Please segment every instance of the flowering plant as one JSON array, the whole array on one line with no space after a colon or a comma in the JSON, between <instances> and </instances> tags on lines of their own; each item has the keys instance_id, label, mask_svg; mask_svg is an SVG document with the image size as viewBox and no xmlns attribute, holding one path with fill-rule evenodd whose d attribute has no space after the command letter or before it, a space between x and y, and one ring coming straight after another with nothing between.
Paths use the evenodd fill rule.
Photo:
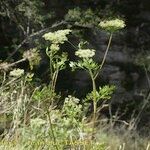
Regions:
<instances>
[{"instance_id":1,"label":"flowering plant","mask_svg":"<svg viewBox=\"0 0 150 150\"><path fill-rule=\"evenodd\" d=\"M55 90L55 87L59 71L65 69L66 66L65 63L68 59L67 57L67 53L64 52L60 53L59 51L60 49L60 44L62 44L66 41L68 40L67 35L72 31L69 29L65 29L63 30L59 30L54 32L50 32L43 35L43 38L46 40L51 42L51 45L50 46L46 48L46 53L50 60L50 75L51 79L52 89ZM59 55L58 53L59 52Z\"/></svg>"},{"instance_id":2,"label":"flowering plant","mask_svg":"<svg viewBox=\"0 0 150 150\"><path fill-rule=\"evenodd\" d=\"M80 49L76 51L75 54L77 56L81 58L90 58L94 56L95 54L95 50L93 49Z\"/></svg>"},{"instance_id":3,"label":"flowering plant","mask_svg":"<svg viewBox=\"0 0 150 150\"><path fill-rule=\"evenodd\" d=\"M29 62L30 68L32 71L33 67L34 66L35 66L39 64L41 60L40 53L39 55L39 50L36 48L32 48L34 49L31 49L27 51L26 50L23 54L23 58L27 59Z\"/></svg>"},{"instance_id":4,"label":"flowering plant","mask_svg":"<svg viewBox=\"0 0 150 150\"><path fill-rule=\"evenodd\" d=\"M53 43L58 44L62 44L66 41L68 40L67 35L72 31L68 29L64 29L66 30L59 30L54 32L50 32L43 35L43 37L44 39L52 42Z\"/></svg>"},{"instance_id":5,"label":"flowering plant","mask_svg":"<svg viewBox=\"0 0 150 150\"><path fill-rule=\"evenodd\" d=\"M99 23L99 26L103 29L109 32L114 32L121 29L125 27L125 22L123 20L119 19L115 19L111 20L105 20Z\"/></svg>"},{"instance_id":6,"label":"flowering plant","mask_svg":"<svg viewBox=\"0 0 150 150\"><path fill-rule=\"evenodd\" d=\"M13 69L15 70L10 71L9 75L13 77L19 77L23 75L24 74L24 70L22 69L16 68L18 69Z\"/></svg>"}]
</instances>

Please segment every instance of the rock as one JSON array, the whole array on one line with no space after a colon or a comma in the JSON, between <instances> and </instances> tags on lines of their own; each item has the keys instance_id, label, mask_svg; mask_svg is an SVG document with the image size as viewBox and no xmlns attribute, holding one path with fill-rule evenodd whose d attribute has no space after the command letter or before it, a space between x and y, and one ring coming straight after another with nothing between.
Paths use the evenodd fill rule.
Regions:
<instances>
[{"instance_id":1,"label":"rock","mask_svg":"<svg viewBox=\"0 0 150 150\"><path fill-rule=\"evenodd\" d=\"M150 11L142 11L138 16L137 14L137 19L141 19L143 21L150 22Z\"/></svg>"},{"instance_id":2,"label":"rock","mask_svg":"<svg viewBox=\"0 0 150 150\"><path fill-rule=\"evenodd\" d=\"M117 47L113 47L112 49L110 49L106 58L106 63L110 64L111 62L111 64L113 63L117 64L115 63L122 64L127 64L132 62L132 58L130 56L127 52L121 51L121 48L116 46ZM95 60L100 63L102 60L104 56L104 53L106 52L98 51L96 53ZM114 51L112 50L114 48L116 49Z\"/></svg>"}]
</instances>

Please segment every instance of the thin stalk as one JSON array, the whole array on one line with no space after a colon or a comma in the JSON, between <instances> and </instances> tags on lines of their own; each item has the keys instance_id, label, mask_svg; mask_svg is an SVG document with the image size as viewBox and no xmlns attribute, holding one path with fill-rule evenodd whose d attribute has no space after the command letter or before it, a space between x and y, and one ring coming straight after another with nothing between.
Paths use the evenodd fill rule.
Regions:
<instances>
[{"instance_id":1,"label":"thin stalk","mask_svg":"<svg viewBox=\"0 0 150 150\"><path fill-rule=\"evenodd\" d=\"M3 80L1 86L2 88L6 80L6 73L7 72L3 71Z\"/></svg>"},{"instance_id":2,"label":"thin stalk","mask_svg":"<svg viewBox=\"0 0 150 150\"><path fill-rule=\"evenodd\" d=\"M146 150L149 150L150 146L150 144L148 144Z\"/></svg>"},{"instance_id":3,"label":"thin stalk","mask_svg":"<svg viewBox=\"0 0 150 150\"><path fill-rule=\"evenodd\" d=\"M94 78L95 80L99 74L99 73L101 70L105 62L109 49L111 44L113 33L111 33L109 39L107 47L105 51L105 53L103 59L97 72Z\"/></svg>"},{"instance_id":4,"label":"thin stalk","mask_svg":"<svg viewBox=\"0 0 150 150\"><path fill-rule=\"evenodd\" d=\"M73 43L68 40L67 42L73 47L74 47L75 50L79 48L77 47L73 44Z\"/></svg>"},{"instance_id":5,"label":"thin stalk","mask_svg":"<svg viewBox=\"0 0 150 150\"><path fill-rule=\"evenodd\" d=\"M54 143L56 150L60 150L59 149L57 145L56 137L55 136L53 127L50 114L49 110L47 108L47 114L50 128L52 135Z\"/></svg>"},{"instance_id":6,"label":"thin stalk","mask_svg":"<svg viewBox=\"0 0 150 150\"><path fill-rule=\"evenodd\" d=\"M111 129L113 126L113 121L112 114L111 103L109 105L109 111L110 119Z\"/></svg>"},{"instance_id":7,"label":"thin stalk","mask_svg":"<svg viewBox=\"0 0 150 150\"><path fill-rule=\"evenodd\" d=\"M53 90L55 91L56 84L58 76L59 70L56 70L54 79L53 84Z\"/></svg>"},{"instance_id":8,"label":"thin stalk","mask_svg":"<svg viewBox=\"0 0 150 150\"><path fill-rule=\"evenodd\" d=\"M56 84L59 71L60 70L56 70L53 74L52 81L52 87L51 87L54 92L55 90Z\"/></svg>"},{"instance_id":9,"label":"thin stalk","mask_svg":"<svg viewBox=\"0 0 150 150\"><path fill-rule=\"evenodd\" d=\"M53 64L51 55L49 56L50 58L50 65L49 63L50 67L50 77L52 80L53 74L53 69L52 64Z\"/></svg>"},{"instance_id":10,"label":"thin stalk","mask_svg":"<svg viewBox=\"0 0 150 150\"><path fill-rule=\"evenodd\" d=\"M93 76L93 74L91 70L89 70L90 76L91 76L93 91L93 120L92 133L92 138L94 137L94 133L96 118L97 108L96 95L96 87L95 80Z\"/></svg>"},{"instance_id":11,"label":"thin stalk","mask_svg":"<svg viewBox=\"0 0 150 150\"><path fill-rule=\"evenodd\" d=\"M94 108L93 115L93 121L92 134L92 139L94 136L95 126L96 118L97 106L97 102L93 101L93 110Z\"/></svg>"},{"instance_id":12,"label":"thin stalk","mask_svg":"<svg viewBox=\"0 0 150 150\"><path fill-rule=\"evenodd\" d=\"M25 58L21 59L17 61L10 64L7 64L3 67L5 67L4 70L7 66L7 68L12 67L18 64L27 60L28 59ZM2 67L0 67L0 70L4 68Z\"/></svg>"},{"instance_id":13,"label":"thin stalk","mask_svg":"<svg viewBox=\"0 0 150 150\"><path fill-rule=\"evenodd\" d=\"M28 59L24 58L22 59L17 61L11 64L8 64L8 67L11 67L19 63L23 62L27 60Z\"/></svg>"}]
</instances>

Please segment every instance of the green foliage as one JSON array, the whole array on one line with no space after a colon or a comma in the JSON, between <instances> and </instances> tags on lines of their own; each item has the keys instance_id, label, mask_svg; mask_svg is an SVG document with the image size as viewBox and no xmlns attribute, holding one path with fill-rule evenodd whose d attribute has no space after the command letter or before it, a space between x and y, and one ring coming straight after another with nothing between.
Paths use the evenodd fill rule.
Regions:
<instances>
[{"instance_id":1,"label":"green foliage","mask_svg":"<svg viewBox=\"0 0 150 150\"><path fill-rule=\"evenodd\" d=\"M107 85L103 87L99 87L99 90L94 93L95 92L93 91L87 95L86 99L88 100L92 100L93 99L93 95L95 94L95 99L97 102L101 100L107 100L111 98L111 94L112 95L115 88L115 86L109 86Z\"/></svg>"},{"instance_id":2,"label":"green foliage","mask_svg":"<svg viewBox=\"0 0 150 150\"><path fill-rule=\"evenodd\" d=\"M94 10L88 9L84 10L78 7L77 8L71 9L70 9L65 17L65 20L68 21L75 22L73 23L87 26L96 25L97 27L98 22L99 24L100 19L98 15L94 12L92 11Z\"/></svg>"},{"instance_id":3,"label":"green foliage","mask_svg":"<svg viewBox=\"0 0 150 150\"><path fill-rule=\"evenodd\" d=\"M85 58L81 60L80 60L77 62L70 62L70 64L69 64L73 71L78 68L79 69L83 69L87 71L90 70L93 72L96 72L94 71L98 70L99 67L97 63L92 60L94 59L88 58L90 59Z\"/></svg>"},{"instance_id":4,"label":"green foliage","mask_svg":"<svg viewBox=\"0 0 150 150\"><path fill-rule=\"evenodd\" d=\"M84 132L86 131L85 124L84 120L81 119L84 119L84 115L83 113L81 104L79 104L79 99L76 98L71 96L67 96L69 97L65 98L64 104L61 111L61 116L58 117L61 118L57 120L57 126L55 127L58 135L60 136L56 136L60 139L63 139L64 137L68 140L78 140L76 139L80 138L80 134L85 134Z\"/></svg>"},{"instance_id":5,"label":"green foliage","mask_svg":"<svg viewBox=\"0 0 150 150\"><path fill-rule=\"evenodd\" d=\"M25 25L28 25L23 21L27 21L27 23L34 25L39 25L43 26L44 24L45 19L49 19L53 16L52 14L54 13L50 13L46 14L46 12L44 10L44 3L42 1L38 0L31 0L33 1L28 0L18 1L16 2L12 0L2 0L0 4L1 4L0 9L1 7L0 15L10 18L10 20L13 19L18 19L18 21L16 20L13 21L21 24L19 25L25 28L24 24ZM16 16L17 16L17 18L13 18Z\"/></svg>"},{"instance_id":6,"label":"green foliage","mask_svg":"<svg viewBox=\"0 0 150 150\"><path fill-rule=\"evenodd\" d=\"M26 0L22 1L19 5L17 5L15 9L17 10L15 11L18 11L23 14L23 16L30 20L31 21L33 21L34 22L42 25L43 21L43 19L44 19L40 13L41 13L40 8L42 8L43 4L44 3L38 0L39 1L35 0L37 1L34 0L30 1L31 0Z\"/></svg>"},{"instance_id":7,"label":"green foliage","mask_svg":"<svg viewBox=\"0 0 150 150\"><path fill-rule=\"evenodd\" d=\"M67 53L63 53L59 56L57 55L56 57L56 54L53 58L53 65L54 69L57 69L62 70L66 68L65 62L66 63L68 60L67 56L68 57Z\"/></svg>"},{"instance_id":8,"label":"green foliage","mask_svg":"<svg viewBox=\"0 0 150 150\"><path fill-rule=\"evenodd\" d=\"M79 104L79 102L80 100L74 97L70 96L69 96L65 99L63 107L63 113L65 113L65 115L72 118L79 117L80 116L82 111L81 112L82 106L83 105Z\"/></svg>"},{"instance_id":9,"label":"green foliage","mask_svg":"<svg viewBox=\"0 0 150 150\"><path fill-rule=\"evenodd\" d=\"M69 142L78 140L83 133L83 136L86 132L86 129L84 121L82 119L84 118L82 110L82 106L79 103L79 99L76 98L71 96L67 96L69 97L65 98L64 104L61 110L56 110L58 109L52 110L50 112L51 120L53 127L53 131L55 135L57 138L56 140L59 147L61 149L65 146L67 146L67 143L65 143L66 141ZM46 118L44 119L38 117L36 118L30 119L30 125L27 127L20 128L19 131L21 135L21 142L25 144L26 146L28 143L28 141L32 141L31 144L33 146L32 144L38 142L36 143L41 142L41 146L43 142L47 143L47 144L48 147L54 147L53 143L52 145L48 145L54 141L52 141L53 135L51 131L51 127L48 120ZM32 133L32 135L29 134ZM28 147L30 146L29 144ZM39 138L39 142L38 140Z\"/></svg>"},{"instance_id":10,"label":"green foliage","mask_svg":"<svg viewBox=\"0 0 150 150\"><path fill-rule=\"evenodd\" d=\"M33 100L41 102L52 102L54 97L56 100L57 98L58 97L59 99L59 96L56 96L56 92L55 94L54 91L52 91L50 86L44 86L42 89L38 88L35 90L32 96Z\"/></svg>"},{"instance_id":11,"label":"green foliage","mask_svg":"<svg viewBox=\"0 0 150 150\"><path fill-rule=\"evenodd\" d=\"M99 99L110 99L112 94L113 94L113 92L115 88L115 86L103 86L105 87L100 88L102 87L99 87Z\"/></svg>"},{"instance_id":12,"label":"green foliage","mask_svg":"<svg viewBox=\"0 0 150 150\"><path fill-rule=\"evenodd\" d=\"M138 66L142 66L143 68L143 66L148 70L146 71L150 71L150 55L148 54L141 54L137 55L137 57L135 58L135 62Z\"/></svg>"}]
</instances>

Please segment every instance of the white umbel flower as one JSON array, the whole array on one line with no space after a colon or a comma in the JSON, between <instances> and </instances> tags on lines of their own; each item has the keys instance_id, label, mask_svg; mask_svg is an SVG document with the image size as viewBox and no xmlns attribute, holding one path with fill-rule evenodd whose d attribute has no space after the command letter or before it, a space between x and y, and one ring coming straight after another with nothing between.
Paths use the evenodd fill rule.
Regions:
<instances>
[{"instance_id":1,"label":"white umbel flower","mask_svg":"<svg viewBox=\"0 0 150 150\"><path fill-rule=\"evenodd\" d=\"M90 58L94 56L95 54L95 50L93 49L79 49L79 50L75 52L75 55L81 58Z\"/></svg>"},{"instance_id":2,"label":"white umbel flower","mask_svg":"<svg viewBox=\"0 0 150 150\"><path fill-rule=\"evenodd\" d=\"M53 43L58 44L62 44L66 41L68 40L67 35L72 31L68 29L64 29L66 30L59 30L54 32L50 32L43 35L43 37L44 39L52 42Z\"/></svg>"},{"instance_id":3,"label":"white umbel flower","mask_svg":"<svg viewBox=\"0 0 150 150\"><path fill-rule=\"evenodd\" d=\"M17 68L19 69L15 69L11 71L10 71L9 75L15 77L19 77L23 75L24 74L24 70L22 69L21 69Z\"/></svg>"},{"instance_id":4,"label":"white umbel flower","mask_svg":"<svg viewBox=\"0 0 150 150\"><path fill-rule=\"evenodd\" d=\"M112 32L116 31L125 27L125 22L123 20L119 19L115 19L111 20L107 20L100 22L99 26L105 30L111 32Z\"/></svg>"},{"instance_id":5,"label":"white umbel flower","mask_svg":"<svg viewBox=\"0 0 150 150\"><path fill-rule=\"evenodd\" d=\"M54 51L58 51L60 48L58 44L51 44L50 49Z\"/></svg>"}]
</instances>

